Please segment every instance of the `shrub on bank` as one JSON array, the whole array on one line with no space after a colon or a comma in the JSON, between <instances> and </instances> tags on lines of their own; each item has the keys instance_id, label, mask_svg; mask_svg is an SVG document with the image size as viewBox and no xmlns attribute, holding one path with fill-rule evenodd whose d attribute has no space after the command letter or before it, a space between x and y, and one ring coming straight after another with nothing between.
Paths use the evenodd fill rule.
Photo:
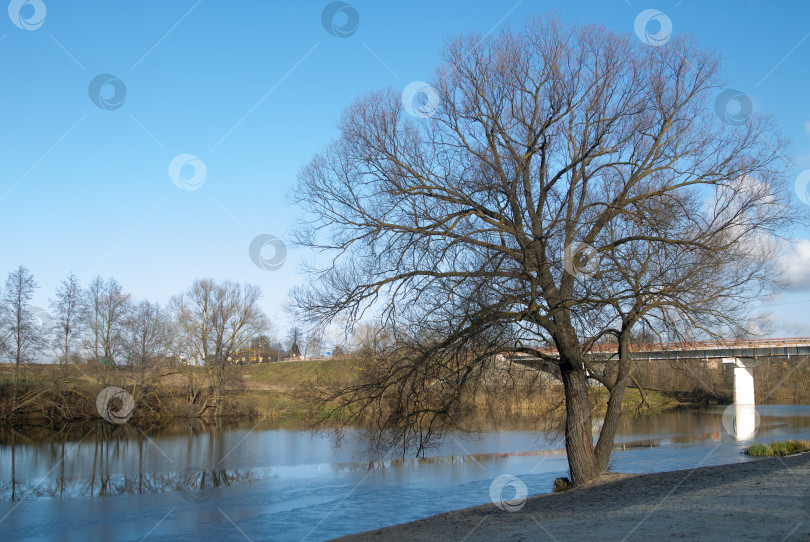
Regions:
<instances>
[{"instance_id":1,"label":"shrub on bank","mask_svg":"<svg viewBox=\"0 0 810 542\"><path fill-rule=\"evenodd\" d=\"M748 455L758 457L762 457L785 456L810 451L810 441L806 440L787 440L774 442L770 444L754 444L743 451Z\"/></svg>"},{"instance_id":2,"label":"shrub on bank","mask_svg":"<svg viewBox=\"0 0 810 542\"><path fill-rule=\"evenodd\" d=\"M748 455L759 457L772 457L774 454L773 450L770 445L757 443L751 446L744 451Z\"/></svg>"}]
</instances>

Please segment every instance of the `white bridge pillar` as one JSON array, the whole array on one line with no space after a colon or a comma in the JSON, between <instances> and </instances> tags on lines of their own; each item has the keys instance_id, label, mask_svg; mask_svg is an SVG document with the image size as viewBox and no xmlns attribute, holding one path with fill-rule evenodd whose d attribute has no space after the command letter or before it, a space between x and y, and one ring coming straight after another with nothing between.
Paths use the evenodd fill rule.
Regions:
<instances>
[{"instance_id":1,"label":"white bridge pillar","mask_svg":"<svg viewBox=\"0 0 810 542\"><path fill-rule=\"evenodd\" d=\"M738 404L755 405L754 381L752 370L756 363L745 363L737 358L722 358L722 364L733 364L733 400L734 404Z\"/></svg>"},{"instance_id":2,"label":"white bridge pillar","mask_svg":"<svg viewBox=\"0 0 810 542\"><path fill-rule=\"evenodd\" d=\"M733 365L733 401L734 413L733 430L735 437L739 440L747 440L753 437L757 429L754 383L752 369L756 364L755 360L745 363L737 358L722 358L722 363Z\"/></svg>"}]
</instances>

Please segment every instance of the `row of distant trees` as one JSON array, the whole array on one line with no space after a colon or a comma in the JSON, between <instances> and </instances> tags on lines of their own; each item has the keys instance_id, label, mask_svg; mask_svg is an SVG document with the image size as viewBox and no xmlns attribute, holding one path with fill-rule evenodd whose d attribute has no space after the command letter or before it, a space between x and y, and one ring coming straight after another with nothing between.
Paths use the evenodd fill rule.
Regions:
<instances>
[{"instance_id":1,"label":"row of distant trees","mask_svg":"<svg viewBox=\"0 0 810 542\"><path fill-rule=\"evenodd\" d=\"M32 273L23 265L9 273L0 294L0 356L15 365L37 361L68 363L96 361L108 364L146 366L159 360L172 359L192 364L218 364L275 361L291 357L309 357L320 354L324 346L321 335L316 332L306 334L295 326L282 341L277 338L273 324L259 307L261 292L257 286L229 281L196 280L189 289L173 297L166 306L147 300L135 300L116 279L97 276L84 285L74 273L68 274L50 298L48 311L30 306L39 284Z\"/></svg>"},{"instance_id":2,"label":"row of distant trees","mask_svg":"<svg viewBox=\"0 0 810 542\"><path fill-rule=\"evenodd\" d=\"M81 363L90 361L108 365L126 365L138 368L143 377L167 363L172 366L199 365L204 366L205 382L218 413L226 392L228 367L236 364L278 360L289 357L310 357L321 352L323 342L318 331L305 334L295 326L288 335L285 346L276 337L273 325L259 305L262 293L258 286L227 280L198 279L186 290L172 297L165 306L148 300L135 300L115 278L94 277L86 286L73 272L67 275L49 299L49 311L30 305L39 286L31 272L23 264L9 273L0 292L0 358L14 365L11 413L17 410L21 365L33 362ZM195 383L198 378L189 372L190 402L195 402L201 389ZM205 401L200 408L207 408L209 401Z\"/></svg>"},{"instance_id":3,"label":"row of distant trees","mask_svg":"<svg viewBox=\"0 0 810 542\"><path fill-rule=\"evenodd\" d=\"M139 379L132 390L134 395L141 393L148 382L156 383L165 368L177 369L188 378L188 403L197 415L213 405L218 416L230 381L229 368L236 364L275 361L283 359L320 357L325 348L322 333L317 330L306 332L294 326L283 341L277 339L273 324L259 306L262 291L255 285L226 280L198 279L186 290L172 297L165 306L148 300L135 300L115 278L94 277L86 286L73 272L67 275L49 299L49 310L30 306L39 285L32 273L23 264L8 274L0 293L0 359L14 364L11 414L20 406L21 365L33 362L57 362L61 364L89 362L101 362L100 366L127 365L138 369ZM374 334L360 325L358 347L362 351L364 338ZM345 354L349 349L336 346L331 348L333 355ZM203 365L203 372L182 369L187 365ZM109 375L104 371L101 377L104 382ZM205 388L210 393L201 395Z\"/></svg>"}]
</instances>

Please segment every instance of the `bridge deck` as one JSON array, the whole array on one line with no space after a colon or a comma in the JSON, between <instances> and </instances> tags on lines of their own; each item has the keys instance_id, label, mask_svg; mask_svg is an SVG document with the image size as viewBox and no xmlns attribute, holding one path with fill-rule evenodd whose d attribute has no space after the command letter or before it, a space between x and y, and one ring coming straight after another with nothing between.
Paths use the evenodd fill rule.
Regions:
<instances>
[{"instance_id":1,"label":"bridge deck","mask_svg":"<svg viewBox=\"0 0 810 542\"><path fill-rule=\"evenodd\" d=\"M630 346L633 358L653 360L661 359L696 358L735 358L786 357L794 355L810 355L810 338L770 338L766 339L756 339L659 343L644 343ZM608 357L617 353L617 344L599 344L592 346L588 353L596 357ZM546 347L541 352L551 355L556 355L556 347Z\"/></svg>"}]
</instances>

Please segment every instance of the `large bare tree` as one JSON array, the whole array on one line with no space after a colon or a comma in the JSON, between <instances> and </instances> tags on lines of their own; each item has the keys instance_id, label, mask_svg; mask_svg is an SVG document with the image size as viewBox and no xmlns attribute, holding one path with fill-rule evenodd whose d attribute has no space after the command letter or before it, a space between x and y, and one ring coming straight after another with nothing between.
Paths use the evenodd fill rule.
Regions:
<instances>
[{"instance_id":1,"label":"large bare tree","mask_svg":"<svg viewBox=\"0 0 810 542\"><path fill-rule=\"evenodd\" d=\"M697 45L690 36L676 36L658 48L596 26L566 26L553 16L531 20L522 29L486 39L474 34L448 40L430 87L415 105L392 89L369 93L350 104L339 123L339 137L302 169L292 198L307 212L296 230L297 243L329 254L326 265L310 268L308 282L292 294L300 316L319 326L374 317L395 333L394 345L375 357L376 370L367 371L361 383L323 397L354 407L343 412L368 412L380 431L393 435L389 444L424 446L426 437L463 423L457 407L466 394L474 393L499 352L560 377L565 391L565 442L573 483L582 484L606 469L630 372L630 333L641 321L661 335L689 337L735 333L747 326L750 303L778 275L773 265L778 233L792 216L785 179L785 144L769 118L753 113L743 124L727 125L714 113L712 100L720 87L718 55ZM610 394L604 421L594 446L589 378L598 380ZM587 354L595 343L612 342L617 354L607 362Z\"/></svg>"}]
</instances>

